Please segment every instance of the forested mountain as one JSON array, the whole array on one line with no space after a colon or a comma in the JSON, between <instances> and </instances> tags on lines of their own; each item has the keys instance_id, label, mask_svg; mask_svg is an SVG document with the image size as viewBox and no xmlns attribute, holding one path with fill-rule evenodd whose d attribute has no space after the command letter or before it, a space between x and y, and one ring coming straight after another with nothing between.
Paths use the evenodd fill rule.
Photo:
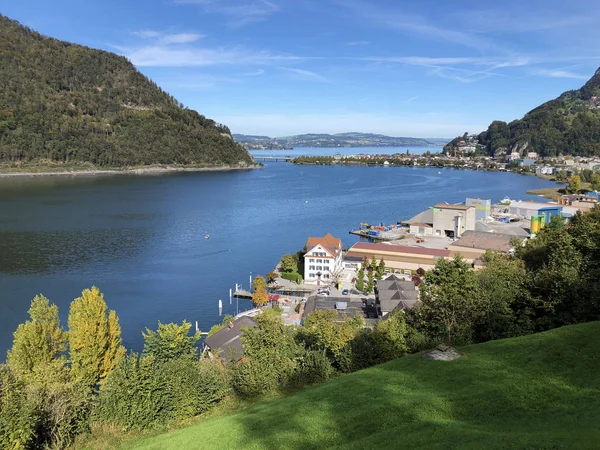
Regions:
<instances>
[{"instance_id":1,"label":"forested mountain","mask_svg":"<svg viewBox=\"0 0 600 450\"><path fill-rule=\"evenodd\" d=\"M111 53L46 37L0 14L0 164L23 162L48 161L54 163L74 163L87 162L100 166L114 167L159 164L192 164L209 166L247 164L251 162L249 153L233 140L229 129L185 107L142 74L124 57Z\"/></svg>"},{"instance_id":2,"label":"forested mountain","mask_svg":"<svg viewBox=\"0 0 600 450\"><path fill-rule=\"evenodd\" d=\"M565 154L585 156L600 155L600 67L594 75L584 86L577 90L567 91L555 99L545 103L529 112L521 119L510 122L494 121L489 128L478 136L479 143L485 147L489 155L493 155L496 151L504 150L508 152L517 151L523 154L527 152L536 152L541 156L556 156L560 154ZM452 150L458 146L463 137L458 137L445 146L445 150Z\"/></svg>"}]
</instances>

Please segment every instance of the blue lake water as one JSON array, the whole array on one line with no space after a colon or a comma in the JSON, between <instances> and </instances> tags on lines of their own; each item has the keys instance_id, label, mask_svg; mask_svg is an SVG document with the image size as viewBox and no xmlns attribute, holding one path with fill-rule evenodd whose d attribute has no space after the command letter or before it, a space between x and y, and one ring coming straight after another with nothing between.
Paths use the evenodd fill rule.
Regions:
<instances>
[{"instance_id":1,"label":"blue lake water","mask_svg":"<svg viewBox=\"0 0 600 450\"><path fill-rule=\"evenodd\" d=\"M218 299L224 300L224 314L235 312L236 304L229 305L228 290L238 282L248 287L249 275L269 272L283 253L298 251L309 235L318 236L330 232L342 239L345 247L357 241L348 231L362 222L394 222L407 218L438 202L459 202L470 196L490 197L495 202L506 196L518 199L534 198L525 194L526 189L548 187L554 184L537 178L512 174L440 169L402 167L298 166L288 163L266 163L264 169L248 171L183 173L160 176L138 176L134 175L0 180L0 361L11 344L13 330L26 318L30 300L41 292L58 305L65 325L69 304L84 288L96 285L101 289L110 308L115 309L119 317L126 346L140 351L143 342L141 334L145 327L155 328L158 321L198 321L201 329L206 331L218 320ZM239 309L246 309L250 306L245 301Z\"/></svg>"}]
</instances>

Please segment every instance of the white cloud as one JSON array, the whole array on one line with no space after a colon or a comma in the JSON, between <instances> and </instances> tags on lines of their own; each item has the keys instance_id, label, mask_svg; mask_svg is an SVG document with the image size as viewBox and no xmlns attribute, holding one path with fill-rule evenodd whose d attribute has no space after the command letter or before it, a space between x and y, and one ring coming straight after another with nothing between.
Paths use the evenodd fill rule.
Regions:
<instances>
[{"instance_id":1,"label":"white cloud","mask_svg":"<svg viewBox=\"0 0 600 450\"><path fill-rule=\"evenodd\" d=\"M315 72L307 70L302 69L294 68L281 67L282 70L289 72L295 75L297 79L319 82L326 82L330 80L321 75Z\"/></svg>"},{"instance_id":2,"label":"white cloud","mask_svg":"<svg viewBox=\"0 0 600 450\"><path fill-rule=\"evenodd\" d=\"M176 33L172 34L153 30L141 30L132 32L131 34L145 40L151 40L160 45L181 44L191 43L196 41L205 37L205 35L194 33Z\"/></svg>"},{"instance_id":3,"label":"white cloud","mask_svg":"<svg viewBox=\"0 0 600 450\"><path fill-rule=\"evenodd\" d=\"M533 73L536 75L557 78L563 78L578 79L585 80L589 79L589 76L579 74L566 70L562 70L558 69L556 70L539 70Z\"/></svg>"},{"instance_id":4,"label":"white cloud","mask_svg":"<svg viewBox=\"0 0 600 450\"><path fill-rule=\"evenodd\" d=\"M351 46L362 46L367 45L371 42L367 41L349 41L351 42L347 42L346 45Z\"/></svg>"},{"instance_id":5,"label":"white cloud","mask_svg":"<svg viewBox=\"0 0 600 450\"><path fill-rule=\"evenodd\" d=\"M274 13L278 12L280 8L278 4L267 0L255 0L252 2L241 0L175 0L175 3L183 5L197 5L203 12L211 14L220 14L229 17L227 25L231 27L240 27L265 20Z\"/></svg>"},{"instance_id":6,"label":"white cloud","mask_svg":"<svg viewBox=\"0 0 600 450\"><path fill-rule=\"evenodd\" d=\"M131 34L141 38L144 39L156 38L162 35L161 34L161 33L157 31L151 30L142 30L138 31L135 31L131 33Z\"/></svg>"}]
</instances>

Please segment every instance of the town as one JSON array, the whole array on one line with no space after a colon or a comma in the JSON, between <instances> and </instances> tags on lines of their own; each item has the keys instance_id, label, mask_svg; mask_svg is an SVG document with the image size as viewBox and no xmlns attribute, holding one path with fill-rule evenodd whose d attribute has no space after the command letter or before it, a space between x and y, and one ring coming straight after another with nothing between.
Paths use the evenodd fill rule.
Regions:
<instances>
[{"instance_id":1,"label":"town","mask_svg":"<svg viewBox=\"0 0 600 450\"><path fill-rule=\"evenodd\" d=\"M258 323L252 318L263 312L263 308L276 308L285 325L302 325L309 315L318 310L336 311L339 322L359 315L366 327L373 327L392 312L414 307L419 300L419 286L425 273L433 268L440 259L450 260L459 257L475 269L483 268L483 255L489 251L512 255L517 246L522 246L547 225L566 223L578 212L586 213L600 201L600 192L593 191L585 194L564 195L556 202L516 201L506 198L493 206L490 199L467 198L463 204L438 203L413 217L388 225L361 224L359 230L349 232L367 239L344 249L340 238L328 234L322 237L308 237L302 249L294 255L286 254L265 279L258 277L247 291L236 288L232 295L238 298L253 300L254 308L238 314L224 327L204 340L203 352L208 355L218 355L226 361L242 359L244 353L241 338L246 327L255 327Z\"/></svg>"}]
</instances>

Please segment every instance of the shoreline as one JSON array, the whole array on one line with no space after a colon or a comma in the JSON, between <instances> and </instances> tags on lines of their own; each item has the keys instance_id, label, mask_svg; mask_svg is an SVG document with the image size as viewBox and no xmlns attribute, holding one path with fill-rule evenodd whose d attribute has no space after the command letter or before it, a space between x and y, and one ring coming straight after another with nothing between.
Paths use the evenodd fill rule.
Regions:
<instances>
[{"instance_id":1,"label":"shoreline","mask_svg":"<svg viewBox=\"0 0 600 450\"><path fill-rule=\"evenodd\" d=\"M259 169L263 167L257 165L249 166L228 166L206 167L165 166L158 166L140 167L120 169L78 169L59 171L45 171L36 172L30 171L8 172L4 172L0 168L0 179L5 178L23 178L38 177L83 176L120 175L157 175L181 172L203 172L226 171L249 170Z\"/></svg>"}]
</instances>

